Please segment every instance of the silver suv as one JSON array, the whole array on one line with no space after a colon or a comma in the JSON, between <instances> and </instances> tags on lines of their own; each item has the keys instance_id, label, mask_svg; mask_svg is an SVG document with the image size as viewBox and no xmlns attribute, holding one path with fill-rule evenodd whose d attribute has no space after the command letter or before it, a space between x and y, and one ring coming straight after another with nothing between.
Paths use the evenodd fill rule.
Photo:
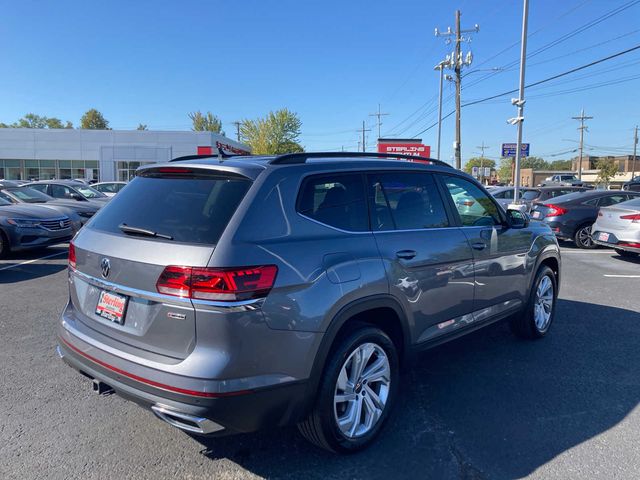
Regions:
<instances>
[{"instance_id":1,"label":"silver suv","mask_svg":"<svg viewBox=\"0 0 640 480\"><path fill-rule=\"evenodd\" d=\"M95 391L116 393L152 410L159 418L183 430L200 434L250 432L262 427L297 423L303 435L316 445L339 453L360 450L372 442L388 417L398 394L400 368L412 354L507 318L516 334L531 339L545 336L553 320L560 276L560 253L555 237L546 223L530 222L526 213L503 210L475 179L435 160L377 154L298 154L273 157L191 158L141 167L136 177L75 236L69 251L70 298L58 324L58 354L70 365L92 379Z\"/></svg>"}]
</instances>

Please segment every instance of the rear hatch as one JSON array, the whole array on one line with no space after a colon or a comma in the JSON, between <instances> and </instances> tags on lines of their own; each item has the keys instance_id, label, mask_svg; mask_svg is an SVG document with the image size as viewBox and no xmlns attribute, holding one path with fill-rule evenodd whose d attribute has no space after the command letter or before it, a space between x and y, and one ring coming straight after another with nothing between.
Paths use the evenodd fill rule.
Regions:
<instances>
[{"instance_id":1,"label":"rear hatch","mask_svg":"<svg viewBox=\"0 0 640 480\"><path fill-rule=\"evenodd\" d=\"M71 300L78 320L90 336L124 350L136 349L178 359L186 358L196 345L196 314L191 299L159 293L156 285L167 265L190 266L206 266L220 237L251 184L250 180L237 174L201 169L161 167L145 170L105 206L75 238L70 262L76 260L70 287Z\"/></svg>"}]
</instances>

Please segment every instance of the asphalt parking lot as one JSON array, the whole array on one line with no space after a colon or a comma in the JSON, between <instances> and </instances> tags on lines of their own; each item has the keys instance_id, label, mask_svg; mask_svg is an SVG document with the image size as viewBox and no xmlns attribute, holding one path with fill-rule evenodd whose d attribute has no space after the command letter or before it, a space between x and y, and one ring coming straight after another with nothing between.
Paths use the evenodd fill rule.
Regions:
<instances>
[{"instance_id":1,"label":"asphalt parking lot","mask_svg":"<svg viewBox=\"0 0 640 480\"><path fill-rule=\"evenodd\" d=\"M421 355L404 375L401 400L380 441L365 453L342 457L329 455L307 444L293 428L215 439L193 438L156 419L151 413L116 396L98 396L91 391L89 381L63 364L54 353L55 342L54 325L67 297L65 246L5 258L0 263L0 473L0 478L219 478L368 478L498 479L527 478L562 479L640 479L640 365L640 260L625 260L609 250L584 251L563 247L563 279L556 317L550 336L539 342L516 341L505 324L494 326Z\"/></svg>"}]
</instances>

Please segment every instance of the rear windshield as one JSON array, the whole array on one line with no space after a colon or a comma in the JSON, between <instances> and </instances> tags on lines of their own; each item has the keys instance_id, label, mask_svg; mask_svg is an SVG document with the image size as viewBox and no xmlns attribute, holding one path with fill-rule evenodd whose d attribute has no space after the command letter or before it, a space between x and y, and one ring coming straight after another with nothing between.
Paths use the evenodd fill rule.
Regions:
<instances>
[{"instance_id":1,"label":"rear windshield","mask_svg":"<svg viewBox=\"0 0 640 480\"><path fill-rule=\"evenodd\" d=\"M251 184L249 180L237 177L222 176L210 177L150 177L138 176L106 205L100 210L91 223L91 227L98 230L120 234L124 234L119 226L123 224L129 227L150 230L160 235L172 237L172 240L162 240L197 244L216 244L240 202L243 198Z\"/></svg>"},{"instance_id":2,"label":"rear windshield","mask_svg":"<svg viewBox=\"0 0 640 480\"><path fill-rule=\"evenodd\" d=\"M618 204L619 206L628 207L640 207L640 196L635 196L629 200Z\"/></svg>"},{"instance_id":3,"label":"rear windshield","mask_svg":"<svg viewBox=\"0 0 640 480\"><path fill-rule=\"evenodd\" d=\"M537 198L540 194L540 192L535 190L528 190L523 193L522 198L525 200L533 200Z\"/></svg>"}]
</instances>

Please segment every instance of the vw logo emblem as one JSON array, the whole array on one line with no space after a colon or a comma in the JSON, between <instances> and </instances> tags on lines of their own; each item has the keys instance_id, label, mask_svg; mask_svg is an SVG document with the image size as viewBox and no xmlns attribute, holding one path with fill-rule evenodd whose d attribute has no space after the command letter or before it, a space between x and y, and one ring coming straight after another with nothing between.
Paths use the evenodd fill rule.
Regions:
<instances>
[{"instance_id":1,"label":"vw logo emblem","mask_svg":"<svg viewBox=\"0 0 640 480\"><path fill-rule=\"evenodd\" d=\"M105 278L109 276L110 270L110 262L108 258L102 258L101 263L100 262L102 276Z\"/></svg>"},{"instance_id":2,"label":"vw logo emblem","mask_svg":"<svg viewBox=\"0 0 640 480\"><path fill-rule=\"evenodd\" d=\"M64 228L64 221L61 220L59 223L60 228Z\"/></svg>"}]
</instances>

